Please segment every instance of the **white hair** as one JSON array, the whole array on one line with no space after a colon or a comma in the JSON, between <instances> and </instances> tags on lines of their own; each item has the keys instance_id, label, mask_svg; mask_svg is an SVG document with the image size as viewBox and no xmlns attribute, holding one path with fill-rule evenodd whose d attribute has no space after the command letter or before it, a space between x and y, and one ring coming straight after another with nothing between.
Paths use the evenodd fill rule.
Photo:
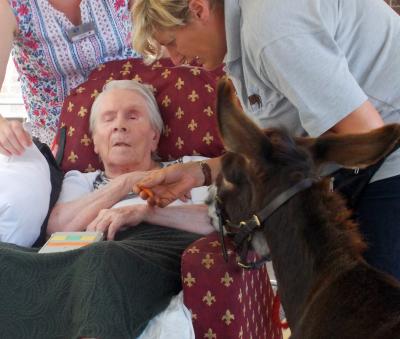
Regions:
<instances>
[{"instance_id":1,"label":"white hair","mask_svg":"<svg viewBox=\"0 0 400 339\"><path fill-rule=\"evenodd\" d=\"M137 81L133 80L111 80L104 85L102 91L95 99L92 105L91 110L89 124L89 129L91 133L93 133L99 109L99 103L100 99L104 93L113 89L120 89L131 90L136 92L140 94L145 100L149 110L149 116L150 122L155 131L159 132L161 135L163 128L163 121L155 98L151 89L149 85L142 84Z\"/></svg>"}]
</instances>

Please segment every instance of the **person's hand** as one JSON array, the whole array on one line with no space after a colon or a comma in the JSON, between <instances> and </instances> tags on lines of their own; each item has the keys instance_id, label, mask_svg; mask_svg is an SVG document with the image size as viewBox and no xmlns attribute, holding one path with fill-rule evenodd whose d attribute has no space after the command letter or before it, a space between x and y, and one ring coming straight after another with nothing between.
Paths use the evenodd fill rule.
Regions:
<instances>
[{"instance_id":1,"label":"person's hand","mask_svg":"<svg viewBox=\"0 0 400 339\"><path fill-rule=\"evenodd\" d=\"M149 205L163 207L178 199L185 201L190 194L191 189L202 185L204 181L204 176L198 163L196 161L183 164L175 164L159 170L150 171L145 177L136 183L133 188L134 192L140 195L141 198L147 200Z\"/></svg>"},{"instance_id":2,"label":"person's hand","mask_svg":"<svg viewBox=\"0 0 400 339\"><path fill-rule=\"evenodd\" d=\"M98 231L102 232L107 235L107 240L113 240L117 232L124 226L135 226L143 221L149 207L145 205L134 205L111 209L105 209L101 210L95 219L87 226L86 231Z\"/></svg>"},{"instance_id":3,"label":"person's hand","mask_svg":"<svg viewBox=\"0 0 400 339\"><path fill-rule=\"evenodd\" d=\"M7 156L16 155L20 155L24 152L25 148L30 146L32 143L32 139L29 133L25 130L20 122L15 120L9 121L2 117L0 117L0 153L1 153Z\"/></svg>"},{"instance_id":4,"label":"person's hand","mask_svg":"<svg viewBox=\"0 0 400 339\"><path fill-rule=\"evenodd\" d=\"M114 179L119 179L119 178L124 181L125 184L124 185L128 190L128 192L131 192L134 185L148 175L149 171L135 171L127 173L121 175Z\"/></svg>"}]
</instances>

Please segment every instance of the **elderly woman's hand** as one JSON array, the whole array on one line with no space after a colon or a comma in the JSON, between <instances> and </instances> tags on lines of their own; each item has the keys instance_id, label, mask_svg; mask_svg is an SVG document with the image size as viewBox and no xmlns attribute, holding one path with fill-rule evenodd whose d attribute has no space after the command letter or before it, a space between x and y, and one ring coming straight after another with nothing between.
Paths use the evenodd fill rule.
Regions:
<instances>
[{"instance_id":1,"label":"elderly woman's hand","mask_svg":"<svg viewBox=\"0 0 400 339\"><path fill-rule=\"evenodd\" d=\"M149 205L155 206L164 207L178 199L185 201L190 194L190 190L195 187L202 186L204 182L204 176L198 162L183 163L181 163L169 166L163 169L150 171L143 179L137 182L133 189L135 193L139 194L141 198L147 200Z\"/></svg>"},{"instance_id":2,"label":"elderly woman's hand","mask_svg":"<svg viewBox=\"0 0 400 339\"><path fill-rule=\"evenodd\" d=\"M147 205L133 205L117 208L105 209L101 210L95 219L87 226L86 231L99 231L103 232L106 236L107 240L113 240L117 232L124 226L128 226L130 227L138 225L139 223L143 221L149 208Z\"/></svg>"}]
</instances>

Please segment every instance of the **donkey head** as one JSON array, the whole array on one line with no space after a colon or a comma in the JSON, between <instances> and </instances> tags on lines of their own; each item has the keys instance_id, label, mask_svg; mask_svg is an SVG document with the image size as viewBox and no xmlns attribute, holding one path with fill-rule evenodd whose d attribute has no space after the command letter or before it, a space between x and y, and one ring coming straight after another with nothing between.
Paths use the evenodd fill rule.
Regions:
<instances>
[{"instance_id":1,"label":"donkey head","mask_svg":"<svg viewBox=\"0 0 400 339\"><path fill-rule=\"evenodd\" d=\"M399 141L400 137L400 125L395 124L386 126L365 134L343 135L330 134L315 138L293 138L285 129L274 129L262 130L245 115L237 103L232 85L228 80L221 80L218 86L218 122L220 134L227 152L222 158L221 172L216 181L216 193L222 212L222 219L227 220L234 224L238 225L242 222L250 219L272 201L280 194L306 179L317 180L320 165L327 162L332 162L350 168L362 168L374 163L386 156ZM265 255L268 250L262 229L255 233L252 242L256 251L261 255ZM215 227L217 223L217 218L212 218Z\"/></svg>"}]
</instances>

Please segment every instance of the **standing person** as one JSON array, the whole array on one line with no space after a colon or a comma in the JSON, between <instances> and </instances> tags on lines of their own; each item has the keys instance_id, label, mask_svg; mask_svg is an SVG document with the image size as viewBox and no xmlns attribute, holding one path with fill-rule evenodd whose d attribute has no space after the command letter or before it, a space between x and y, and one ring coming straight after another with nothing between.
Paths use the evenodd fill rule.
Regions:
<instances>
[{"instance_id":1,"label":"standing person","mask_svg":"<svg viewBox=\"0 0 400 339\"><path fill-rule=\"evenodd\" d=\"M362 133L392 122L400 122L400 18L383 0L254 0L250 1L228 0L198 0L160 1L136 0L133 8L134 32L134 47L148 59L156 58L162 45L166 47L174 63L179 64L196 58L208 69L213 69L225 62L226 71L233 81L243 108L255 120L263 127L285 126L296 135L317 136L327 132L340 133ZM388 157L372 178L359 200L356 211L361 223L361 230L370 246L364 257L372 265L391 274L400 279L400 151L397 150ZM190 187L202 184L207 176L204 165L186 164L152 172L138 184L153 190L156 195L149 199L149 203L163 206L184 194ZM207 161L214 179L220 168L219 158ZM149 198L145 193L141 192L142 198Z\"/></svg>"},{"instance_id":2,"label":"standing person","mask_svg":"<svg viewBox=\"0 0 400 339\"><path fill-rule=\"evenodd\" d=\"M71 89L84 82L91 71L102 63L129 58L137 55L130 45L131 22L129 8L129 0L27 0L0 0L0 88L3 82L10 51L20 77L24 102L29 118L32 123L32 134L43 142L50 145L54 139L63 102ZM31 142L31 138L18 121L11 122L0 116L0 153L7 155L20 155Z\"/></svg>"}]
</instances>

